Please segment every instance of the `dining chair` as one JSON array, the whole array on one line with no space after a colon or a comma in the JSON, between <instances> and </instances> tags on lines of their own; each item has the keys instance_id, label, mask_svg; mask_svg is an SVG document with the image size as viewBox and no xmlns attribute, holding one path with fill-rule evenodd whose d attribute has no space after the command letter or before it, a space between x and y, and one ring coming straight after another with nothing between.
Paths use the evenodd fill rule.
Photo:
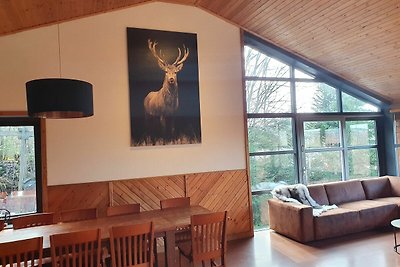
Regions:
<instances>
[{"instance_id":1,"label":"dining chair","mask_svg":"<svg viewBox=\"0 0 400 267\"><path fill-rule=\"evenodd\" d=\"M191 262L192 266L201 262L203 267L205 266L205 262L209 262L211 266L226 266L225 260L226 250L226 244L227 242L226 237L227 211L223 212L216 212L207 214L193 215L191 217L191 242L187 242L179 244L178 247L180 254L179 261L181 266L181 254Z\"/></svg>"},{"instance_id":2,"label":"dining chair","mask_svg":"<svg viewBox=\"0 0 400 267\"><path fill-rule=\"evenodd\" d=\"M101 266L100 256L101 252L101 240L100 229L92 229L94 230L89 230L51 235L50 240L51 258L53 267L94 267Z\"/></svg>"},{"instance_id":3,"label":"dining chair","mask_svg":"<svg viewBox=\"0 0 400 267\"><path fill-rule=\"evenodd\" d=\"M54 224L54 213L35 213L37 214L33 214L16 217L12 220L13 229L19 229L38 226Z\"/></svg>"},{"instance_id":4,"label":"dining chair","mask_svg":"<svg viewBox=\"0 0 400 267\"><path fill-rule=\"evenodd\" d=\"M162 210L165 209L169 208L184 207L190 207L190 197L180 197L176 198L173 198L160 200L160 206Z\"/></svg>"},{"instance_id":5,"label":"dining chair","mask_svg":"<svg viewBox=\"0 0 400 267\"><path fill-rule=\"evenodd\" d=\"M64 210L60 212L59 213L59 222L68 222L85 220L96 219L97 217L97 209L95 208L87 208L85 209L84 209Z\"/></svg>"},{"instance_id":6,"label":"dining chair","mask_svg":"<svg viewBox=\"0 0 400 267\"><path fill-rule=\"evenodd\" d=\"M23 267L31 266L35 266L42 267L43 249L43 237L38 237L34 238L4 243L0 243L0 266L25 266Z\"/></svg>"},{"instance_id":7,"label":"dining chair","mask_svg":"<svg viewBox=\"0 0 400 267\"><path fill-rule=\"evenodd\" d=\"M140 213L140 205L139 203L135 203L133 204L129 204L117 206L113 206L107 207L107 211L106 212L107 216L123 215L127 214L131 214Z\"/></svg>"},{"instance_id":8,"label":"dining chair","mask_svg":"<svg viewBox=\"0 0 400 267\"><path fill-rule=\"evenodd\" d=\"M154 233L153 222L133 225L112 227L110 230L110 239L111 251L112 267L124 267L128 266L131 267L135 266L140 267L153 267L154 261L153 249L154 245Z\"/></svg>"},{"instance_id":9,"label":"dining chair","mask_svg":"<svg viewBox=\"0 0 400 267\"><path fill-rule=\"evenodd\" d=\"M190 197L180 197L178 198L172 198L168 199L160 200L160 205L162 210L168 209L171 208L179 208L190 207ZM175 243L177 244L181 242L191 241L190 240L191 236L190 235L190 228L188 227L180 227L176 229L175 239Z\"/></svg>"}]
</instances>

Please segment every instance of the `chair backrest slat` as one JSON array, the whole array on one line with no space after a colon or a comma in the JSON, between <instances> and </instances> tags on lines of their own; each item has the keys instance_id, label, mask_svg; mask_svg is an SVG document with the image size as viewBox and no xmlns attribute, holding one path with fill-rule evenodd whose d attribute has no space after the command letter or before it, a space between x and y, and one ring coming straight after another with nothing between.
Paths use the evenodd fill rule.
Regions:
<instances>
[{"instance_id":1,"label":"chair backrest slat","mask_svg":"<svg viewBox=\"0 0 400 267\"><path fill-rule=\"evenodd\" d=\"M172 198L168 199L160 200L160 205L161 209L171 208L184 207L190 207L190 197L180 197L176 198Z\"/></svg>"},{"instance_id":2,"label":"chair backrest slat","mask_svg":"<svg viewBox=\"0 0 400 267\"><path fill-rule=\"evenodd\" d=\"M110 239L111 251L112 265L113 267L140 266L140 267L153 266L154 259L152 254L154 245L154 233L153 222L135 225L112 227L110 230Z\"/></svg>"},{"instance_id":3,"label":"chair backrest slat","mask_svg":"<svg viewBox=\"0 0 400 267\"><path fill-rule=\"evenodd\" d=\"M97 217L97 209L95 208L89 208L85 209L66 210L59 212L58 220L61 222L68 222L85 220L96 219Z\"/></svg>"},{"instance_id":4,"label":"chair backrest slat","mask_svg":"<svg viewBox=\"0 0 400 267\"><path fill-rule=\"evenodd\" d=\"M35 238L17 241L5 243L0 243L0 266L6 266L8 263L10 267L15 264L20 267L22 262L24 267L31 266L42 266L43 250L43 237L39 237Z\"/></svg>"},{"instance_id":5,"label":"chair backrest slat","mask_svg":"<svg viewBox=\"0 0 400 267\"><path fill-rule=\"evenodd\" d=\"M101 241L100 229L93 229L95 230L90 230L75 232L54 235L50 236L51 249L52 265L54 267L92 267L100 265Z\"/></svg>"},{"instance_id":6,"label":"chair backrest slat","mask_svg":"<svg viewBox=\"0 0 400 267\"><path fill-rule=\"evenodd\" d=\"M107 216L113 216L118 215L131 214L140 213L140 205L139 203L135 203L133 204L129 204L117 206L108 207L107 210Z\"/></svg>"},{"instance_id":7,"label":"chair backrest slat","mask_svg":"<svg viewBox=\"0 0 400 267\"><path fill-rule=\"evenodd\" d=\"M217 258L221 258L222 265L223 267L225 263L226 243L226 234L227 212L218 212L207 214L195 215L191 216L192 249L193 259L194 263L204 260L208 260Z\"/></svg>"},{"instance_id":8,"label":"chair backrest slat","mask_svg":"<svg viewBox=\"0 0 400 267\"><path fill-rule=\"evenodd\" d=\"M14 229L18 229L32 227L44 225L49 225L54 223L54 213L35 213L37 214L33 214L16 217L12 220L13 227Z\"/></svg>"}]
</instances>

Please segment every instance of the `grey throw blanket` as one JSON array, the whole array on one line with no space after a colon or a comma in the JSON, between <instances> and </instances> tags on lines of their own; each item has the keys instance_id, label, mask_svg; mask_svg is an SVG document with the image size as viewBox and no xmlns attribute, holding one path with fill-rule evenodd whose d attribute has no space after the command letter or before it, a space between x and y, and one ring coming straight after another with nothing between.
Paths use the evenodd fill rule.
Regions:
<instances>
[{"instance_id":1,"label":"grey throw blanket","mask_svg":"<svg viewBox=\"0 0 400 267\"><path fill-rule=\"evenodd\" d=\"M290 202L307 205L313 207L313 216L318 216L322 213L328 210L337 208L337 205L321 205L316 202L310 195L308 189L305 185L301 184L297 184L293 185L280 185L274 188L271 192L272 196L276 198L286 202Z\"/></svg>"}]
</instances>

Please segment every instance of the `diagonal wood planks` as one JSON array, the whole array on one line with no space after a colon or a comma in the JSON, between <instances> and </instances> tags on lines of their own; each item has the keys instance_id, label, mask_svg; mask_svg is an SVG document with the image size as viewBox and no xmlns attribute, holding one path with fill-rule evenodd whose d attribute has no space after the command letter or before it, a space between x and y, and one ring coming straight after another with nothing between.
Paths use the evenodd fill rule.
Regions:
<instances>
[{"instance_id":1,"label":"diagonal wood planks","mask_svg":"<svg viewBox=\"0 0 400 267\"><path fill-rule=\"evenodd\" d=\"M236 236L245 235L251 231L251 223L248 182L246 170L234 170L230 171L224 171L200 173L181 175L157 177L138 179L132 179L104 182L68 185L50 186L48 190L49 211L57 211L70 209L98 207L99 211L99 216L105 216L106 207L110 205L116 206L131 203L140 203L142 211L156 209L160 208L160 200L169 198L189 196L193 205L201 205L213 211L221 211L228 210L229 221L228 224L228 236Z\"/></svg>"}]
</instances>

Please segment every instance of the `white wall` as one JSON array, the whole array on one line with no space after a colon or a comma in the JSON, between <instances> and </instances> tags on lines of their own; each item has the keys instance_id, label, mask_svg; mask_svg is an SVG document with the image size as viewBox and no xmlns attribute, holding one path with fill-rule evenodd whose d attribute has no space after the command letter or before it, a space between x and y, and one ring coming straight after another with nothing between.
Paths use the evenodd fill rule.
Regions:
<instances>
[{"instance_id":1,"label":"white wall","mask_svg":"<svg viewBox=\"0 0 400 267\"><path fill-rule=\"evenodd\" d=\"M94 117L71 120L47 120L48 184L52 185L135 178L222 170L245 169L245 148L242 89L240 33L238 28L194 7L162 3L157 2L60 24L61 52L61 71L63 77L86 80L94 84ZM147 147L130 147L129 93L127 60L126 27L132 27L197 33L198 43L202 137L202 144ZM57 26L56 25L5 36L0 38L0 79L2 83L0 90L0 110L25 110L25 82L32 79L59 76L58 61Z\"/></svg>"}]
</instances>

